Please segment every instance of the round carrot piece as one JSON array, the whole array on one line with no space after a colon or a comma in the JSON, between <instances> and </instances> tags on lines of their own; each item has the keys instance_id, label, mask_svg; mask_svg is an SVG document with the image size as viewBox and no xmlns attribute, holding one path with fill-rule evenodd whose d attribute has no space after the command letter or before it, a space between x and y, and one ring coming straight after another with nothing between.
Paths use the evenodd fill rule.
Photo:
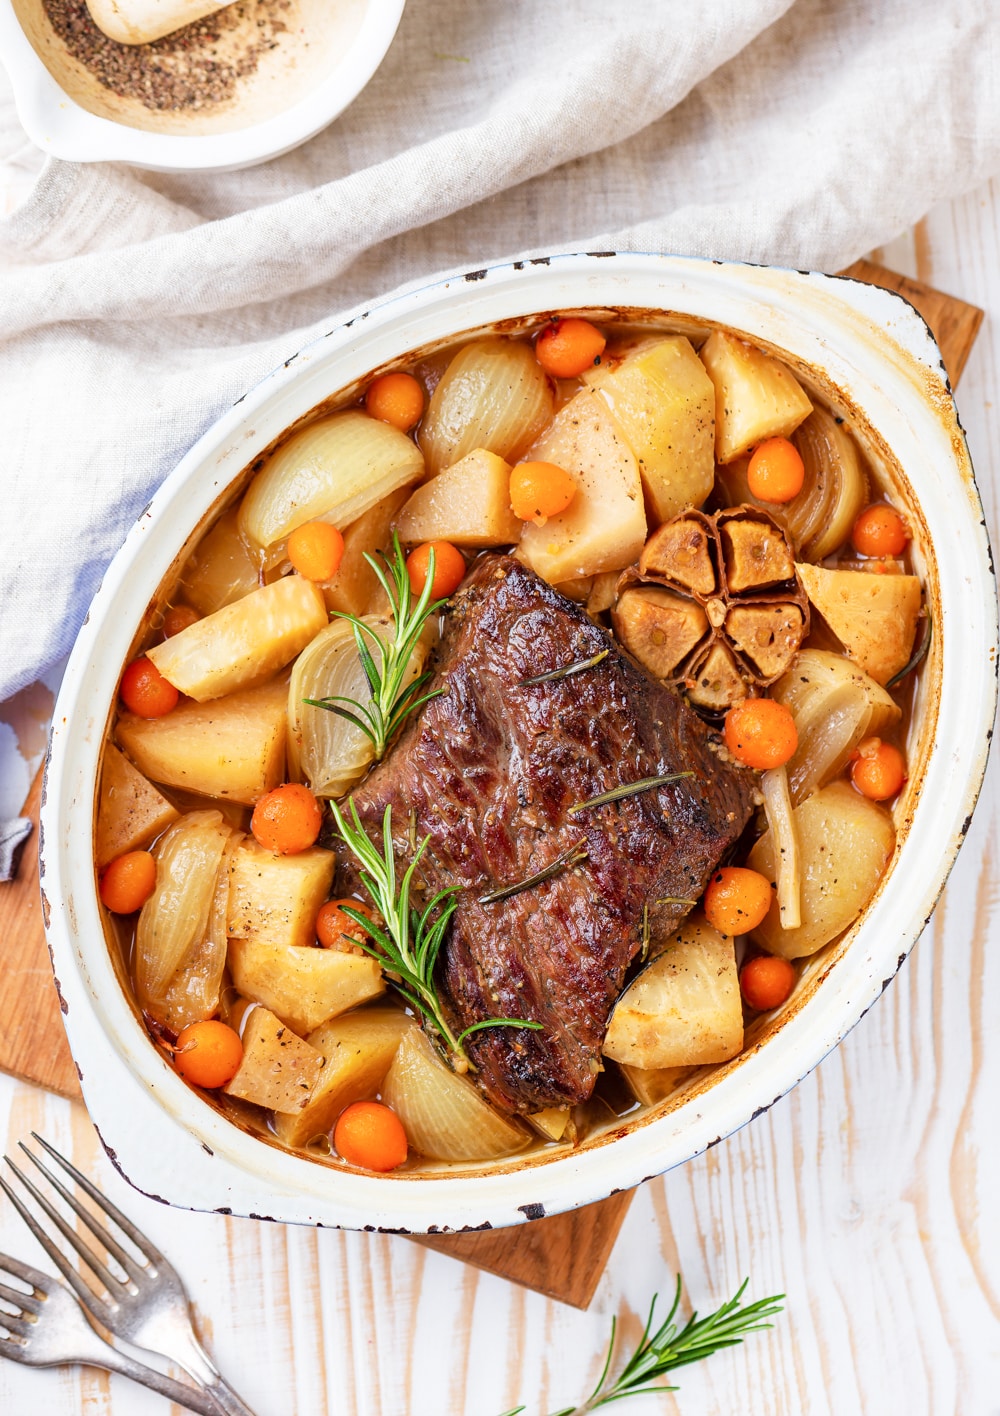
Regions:
<instances>
[{"instance_id":1,"label":"round carrot piece","mask_svg":"<svg viewBox=\"0 0 1000 1416\"><path fill-rule=\"evenodd\" d=\"M556 464L542 461L521 462L513 468L510 478L510 505L515 516L522 520L529 520L542 527L549 518L567 509L576 495L577 484L567 472Z\"/></svg>"},{"instance_id":2,"label":"round carrot piece","mask_svg":"<svg viewBox=\"0 0 1000 1416\"><path fill-rule=\"evenodd\" d=\"M219 1020L210 1019L189 1024L178 1036L174 1058L177 1069L184 1078L195 1085L208 1089L218 1088L230 1081L240 1067L243 1055L242 1041L235 1030Z\"/></svg>"},{"instance_id":3,"label":"round carrot piece","mask_svg":"<svg viewBox=\"0 0 1000 1416\"><path fill-rule=\"evenodd\" d=\"M408 1143L404 1128L396 1113L378 1101L358 1101L347 1107L340 1115L334 1131L334 1145L340 1156L349 1164L362 1168L383 1173L393 1170L407 1159Z\"/></svg>"},{"instance_id":4,"label":"round carrot piece","mask_svg":"<svg viewBox=\"0 0 1000 1416\"><path fill-rule=\"evenodd\" d=\"M909 530L902 516L891 506L881 503L875 503L864 508L855 521L851 535L851 539L855 549L861 555L878 558L897 556L903 552L910 538Z\"/></svg>"},{"instance_id":5,"label":"round carrot piece","mask_svg":"<svg viewBox=\"0 0 1000 1416\"><path fill-rule=\"evenodd\" d=\"M796 980L795 970L790 962L784 958L763 954L750 959L741 969L739 977L742 996L749 1007L757 1011L769 1011L782 1005L791 994Z\"/></svg>"},{"instance_id":6,"label":"round carrot piece","mask_svg":"<svg viewBox=\"0 0 1000 1416\"><path fill-rule=\"evenodd\" d=\"M365 408L371 417L388 423L405 432L410 430L420 419L424 410L424 390L416 378L409 374L401 372L390 372L376 378L368 388L365 397Z\"/></svg>"},{"instance_id":7,"label":"round carrot piece","mask_svg":"<svg viewBox=\"0 0 1000 1416\"><path fill-rule=\"evenodd\" d=\"M155 718L167 714L176 706L179 699L178 690L163 677L153 663L143 655L128 665L123 674L119 691L125 706L136 715L145 718Z\"/></svg>"},{"instance_id":8,"label":"round carrot piece","mask_svg":"<svg viewBox=\"0 0 1000 1416\"><path fill-rule=\"evenodd\" d=\"M192 606L183 603L169 608L164 615L162 630L165 639L174 637L200 620L201 616L197 610Z\"/></svg>"},{"instance_id":9,"label":"round carrot piece","mask_svg":"<svg viewBox=\"0 0 1000 1416\"><path fill-rule=\"evenodd\" d=\"M722 867L713 874L704 894L704 911L710 925L721 933L728 935L744 934L758 926L767 915L772 899L771 883L760 872L744 867Z\"/></svg>"},{"instance_id":10,"label":"round carrot piece","mask_svg":"<svg viewBox=\"0 0 1000 1416\"><path fill-rule=\"evenodd\" d=\"M361 901L351 898L328 900L322 905L316 917L315 928L318 941L325 948L342 950L349 949L354 941L366 941L368 937L362 927L340 908L345 905L373 919L376 913L370 906Z\"/></svg>"},{"instance_id":11,"label":"round carrot piece","mask_svg":"<svg viewBox=\"0 0 1000 1416\"><path fill-rule=\"evenodd\" d=\"M316 840L322 825L322 809L315 795L304 784L286 783L263 795L256 804L251 819L251 830L258 843L275 854L296 854L312 846Z\"/></svg>"},{"instance_id":12,"label":"round carrot piece","mask_svg":"<svg viewBox=\"0 0 1000 1416\"><path fill-rule=\"evenodd\" d=\"M344 537L337 528L325 521L313 521L298 526L288 536L286 546L288 557L294 569L305 578L315 582L327 581L335 576L340 567L344 552Z\"/></svg>"},{"instance_id":13,"label":"round carrot piece","mask_svg":"<svg viewBox=\"0 0 1000 1416\"><path fill-rule=\"evenodd\" d=\"M906 779L905 761L901 752L894 746L876 737L871 737L860 743L851 764L850 773L852 782L856 789L869 799L875 801L884 801L897 795Z\"/></svg>"},{"instance_id":14,"label":"round carrot piece","mask_svg":"<svg viewBox=\"0 0 1000 1416\"><path fill-rule=\"evenodd\" d=\"M724 741L730 753L743 764L758 769L768 769L783 765L794 755L798 744L797 732L792 714L785 705L767 698L747 698L734 705L727 713L724 726Z\"/></svg>"},{"instance_id":15,"label":"round carrot piece","mask_svg":"<svg viewBox=\"0 0 1000 1416\"><path fill-rule=\"evenodd\" d=\"M112 860L101 873L99 881L99 895L102 902L109 911L118 914L130 914L140 909L153 892L156 881L156 865L154 857L148 851L136 850L121 855Z\"/></svg>"},{"instance_id":16,"label":"round carrot piece","mask_svg":"<svg viewBox=\"0 0 1000 1416\"><path fill-rule=\"evenodd\" d=\"M798 450L788 438L772 437L759 443L751 456L747 469L747 481L750 492L757 499L773 503L785 503L791 501L802 489L804 481L804 464Z\"/></svg>"},{"instance_id":17,"label":"round carrot piece","mask_svg":"<svg viewBox=\"0 0 1000 1416\"><path fill-rule=\"evenodd\" d=\"M419 596L423 591L429 571L432 550L434 555L434 566L431 599L449 598L458 587L466 574L466 563L460 551L452 543L445 541L435 541L421 544L414 549L407 558L406 566L413 594Z\"/></svg>"},{"instance_id":18,"label":"round carrot piece","mask_svg":"<svg viewBox=\"0 0 1000 1416\"><path fill-rule=\"evenodd\" d=\"M540 333L536 341L535 350L539 365L551 376L557 378L574 378L598 362L606 344L606 337L590 322L578 317L569 317L552 321Z\"/></svg>"}]
</instances>

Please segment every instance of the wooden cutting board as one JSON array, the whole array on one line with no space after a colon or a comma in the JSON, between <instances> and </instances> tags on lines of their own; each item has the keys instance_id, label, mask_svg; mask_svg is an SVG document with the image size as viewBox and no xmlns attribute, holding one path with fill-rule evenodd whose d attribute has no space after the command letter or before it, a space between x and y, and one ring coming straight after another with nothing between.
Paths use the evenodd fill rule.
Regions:
<instances>
[{"instance_id":1,"label":"wooden cutting board","mask_svg":"<svg viewBox=\"0 0 1000 1416\"><path fill-rule=\"evenodd\" d=\"M3 962L4 985L0 992L0 1069L72 1099L82 1099L78 1077L65 1037L43 929L38 887L37 829L24 848L16 881L0 885L0 958ZM512 1229L453 1235L414 1236L417 1242L579 1308L589 1305L630 1204L633 1192L623 1192L569 1214L540 1218ZM862 259L843 273L901 293L922 314L938 341L952 386L957 383L983 318L981 309ZM37 825L42 784L40 772L23 809Z\"/></svg>"}]
</instances>

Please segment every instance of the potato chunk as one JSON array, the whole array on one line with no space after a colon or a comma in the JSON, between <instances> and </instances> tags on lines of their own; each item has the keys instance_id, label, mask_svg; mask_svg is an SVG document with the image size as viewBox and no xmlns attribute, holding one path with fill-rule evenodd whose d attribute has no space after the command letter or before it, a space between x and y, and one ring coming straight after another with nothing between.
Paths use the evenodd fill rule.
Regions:
<instances>
[{"instance_id":1,"label":"potato chunk","mask_svg":"<svg viewBox=\"0 0 1000 1416\"><path fill-rule=\"evenodd\" d=\"M723 465L738 458L764 439L773 436L789 437L812 410L811 402L789 369L777 359L730 334L717 329L707 340L699 353L714 387L716 404L716 456Z\"/></svg>"},{"instance_id":2,"label":"potato chunk","mask_svg":"<svg viewBox=\"0 0 1000 1416\"><path fill-rule=\"evenodd\" d=\"M714 478L715 388L688 339L676 334L641 347L606 371L600 366L584 375L585 382L598 389L614 413L638 461L648 511L653 522L663 522L691 507L699 507L712 489Z\"/></svg>"},{"instance_id":3,"label":"potato chunk","mask_svg":"<svg viewBox=\"0 0 1000 1416\"><path fill-rule=\"evenodd\" d=\"M245 1016L242 1036L243 1058L239 1069L223 1090L228 1094L256 1104L280 1114L299 1114L307 1105L314 1087L323 1070L323 1056L319 1051L297 1035L272 1012L262 1006L251 1006Z\"/></svg>"},{"instance_id":4,"label":"potato chunk","mask_svg":"<svg viewBox=\"0 0 1000 1416\"><path fill-rule=\"evenodd\" d=\"M257 688L236 693L206 704L183 703L162 718L144 719L129 713L120 714L116 729L118 741L145 775L161 784L249 805L283 780L285 762L287 682L284 677Z\"/></svg>"},{"instance_id":5,"label":"potato chunk","mask_svg":"<svg viewBox=\"0 0 1000 1416\"><path fill-rule=\"evenodd\" d=\"M408 488L403 487L389 494L344 530L344 553L336 576L320 585L328 610L360 616L388 606L386 595L365 555L389 554L392 546L391 522L407 499Z\"/></svg>"},{"instance_id":6,"label":"potato chunk","mask_svg":"<svg viewBox=\"0 0 1000 1416\"><path fill-rule=\"evenodd\" d=\"M323 1071L304 1108L296 1114L276 1117L275 1128L279 1139L289 1146L300 1147L331 1131L342 1111L353 1102L374 1096L389 1069L404 1034L416 1025L413 1019L396 1007L371 1007L356 1010L328 1021L309 1034L308 1042L325 1060Z\"/></svg>"},{"instance_id":7,"label":"potato chunk","mask_svg":"<svg viewBox=\"0 0 1000 1416\"><path fill-rule=\"evenodd\" d=\"M314 583L298 575L288 575L203 618L176 635L147 651L147 655L163 676L181 692L200 703L229 694L273 674L287 665L328 622L328 615L321 591Z\"/></svg>"},{"instance_id":8,"label":"potato chunk","mask_svg":"<svg viewBox=\"0 0 1000 1416\"><path fill-rule=\"evenodd\" d=\"M230 939L228 959L234 985L242 995L267 1007L300 1036L306 1036L328 1019L380 994L385 988L380 965L373 958L327 949L275 944L264 940Z\"/></svg>"},{"instance_id":9,"label":"potato chunk","mask_svg":"<svg viewBox=\"0 0 1000 1416\"><path fill-rule=\"evenodd\" d=\"M814 953L852 924L874 893L892 857L896 835L889 812L863 797L845 781L837 781L808 797L793 813L803 867L800 885L801 925L794 929L782 929L776 898L762 924L752 934L753 939L770 953L793 959ZM746 863L772 881L776 879L773 843L769 830L755 844Z\"/></svg>"},{"instance_id":10,"label":"potato chunk","mask_svg":"<svg viewBox=\"0 0 1000 1416\"><path fill-rule=\"evenodd\" d=\"M96 828L95 860L100 870L118 855L144 847L178 818L179 813L112 743L108 743L104 756Z\"/></svg>"},{"instance_id":11,"label":"potato chunk","mask_svg":"<svg viewBox=\"0 0 1000 1416\"><path fill-rule=\"evenodd\" d=\"M736 1055L743 1046L743 1017L733 941L711 928L701 916L686 921L663 954L654 960L622 995L613 1012L603 1050L613 1060L636 1068L659 1069L723 1062Z\"/></svg>"},{"instance_id":12,"label":"potato chunk","mask_svg":"<svg viewBox=\"0 0 1000 1416\"><path fill-rule=\"evenodd\" d=\"M319 908L328 897L335 865L334 852L315 847L295 854L277 856L247 837L235 853L231 874L227 933L232 938L247 939L280 947L291 946L308 947L315 942L315 921Z\"/></svg>"},{"instance_id":13,"label":"potato chunk","mask_svg":"<svg viewBox=\"0 0 1000 1416\"><path fill-rule=\"evenodd\" d=\"M512 512L510 506L510 464L496 454L481 448L474 450L420 487L411 495L396 520L396 529L402 542L411 543L441 539L472 549L517 543L524 525Z\"/></svg>"},{"instance_id":14,"label":"potato chunk","mask_svg":"<svg viewBox=\"0 0 1000 1416\"><path fill-rule=\"evenodd\" d=\"M645 541L646 525L641 483L636 460L606 402L593 390L583 389L563 407L543 434L526 455L526 459L552 462L567 471L577 483L577 493L567 510L547 520L545 525L526 524L521 536L519 555L539 576L552 583L624 568L636 561Z\"/></svg>"},{"instance_id":15,"label":"potato chunk","mask_svg":"<svg viewBox=\"0 0 1000 1416\"><path fill-rule=\"evenodd\" d=\"M917 576L896 574L877 574L851 570L834 570L803 563L796 566L810 600L843 645L849 657L882 686L908 663L912 652L921 602L921 586Z\"/></svg>"}]
</instances>

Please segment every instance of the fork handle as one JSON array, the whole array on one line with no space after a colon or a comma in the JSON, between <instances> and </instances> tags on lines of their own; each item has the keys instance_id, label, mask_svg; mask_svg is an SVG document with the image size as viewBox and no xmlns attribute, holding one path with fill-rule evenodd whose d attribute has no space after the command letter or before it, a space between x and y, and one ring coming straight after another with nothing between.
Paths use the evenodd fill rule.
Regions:
<instances>
[{"instance_id":1,"label":"fork handle","mask_svg":"<svg viewBox=\"0 0 1000 1416\"><path fill-rule=\"evenodd\" d=\"M103 1344L100 1354L88 1354L79 1358L83 1363L97 1365L126 1376L163 1396L183 1409L193 1412L198 1416L218 1416L219 1407L214 1399L205 1390L183 1384L129 1357L108 1344Z\"/></svg>"}]
</instances>

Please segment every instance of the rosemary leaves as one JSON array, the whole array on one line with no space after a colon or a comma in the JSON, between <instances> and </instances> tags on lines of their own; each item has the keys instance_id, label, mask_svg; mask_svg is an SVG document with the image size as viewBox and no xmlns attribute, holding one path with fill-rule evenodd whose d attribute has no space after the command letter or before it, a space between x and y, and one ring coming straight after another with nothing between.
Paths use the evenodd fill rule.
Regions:
<instances>
[{"instance_id":1,"label":"rosemary leaves","mask_svg":"<svg viewBox=\"0 0 1000 1416\"><path fill-rule=\"evenodd\" d=\"M608 804L648 791L656 789L663 785L693 776L693 771L684 771L676 773L642 779L632 783L626 783L580 803L576 803L568 808L568 813L574 815L588 809Z\"/></svg>"}]
</instances>

